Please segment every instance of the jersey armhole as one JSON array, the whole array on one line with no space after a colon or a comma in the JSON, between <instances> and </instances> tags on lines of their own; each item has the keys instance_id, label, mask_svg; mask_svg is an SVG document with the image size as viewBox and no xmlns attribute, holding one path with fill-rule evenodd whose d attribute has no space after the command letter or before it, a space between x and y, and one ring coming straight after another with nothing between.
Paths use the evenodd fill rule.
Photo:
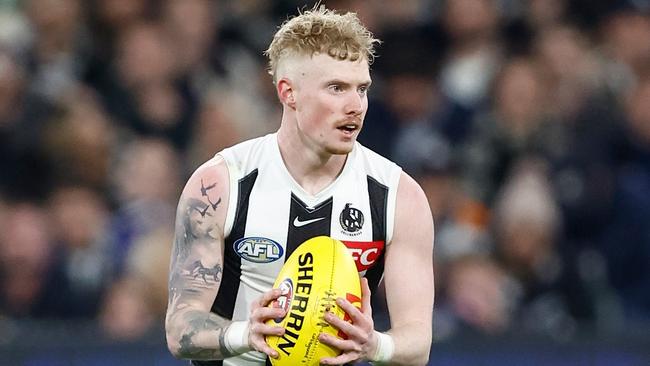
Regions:
<instances>
[{"instance_id":1,"label":"jersey armhole","mask_svg":"<svg viewBox=\"0 0 650 366\"><path fill-rule=\"evenodd\" d=\"M386 247L391 244L393 235L395 220L396 215L395 215L397 195L402 169L397 166L395 166L389 179L389 187L388 193L386 211L387 209L386 226L386 239L385 243Z\"/></svg>"},{"instance_id":2,"label":"jersey armhole","mask_svg":"<svg viewBox=\"0 0 650 366\"><path fill-rule=\"evenodd\" d=\"M232 162L224 152L217 154L222 157L226 164L226 167L228 171L229 191L228 208L226 213L223 231L224 239L230 235L235 219L235 211L237 206L238 192L238 186L237 178L239 175L239 171L236 165L232 163Z\"/></svg>"}]
</instances>

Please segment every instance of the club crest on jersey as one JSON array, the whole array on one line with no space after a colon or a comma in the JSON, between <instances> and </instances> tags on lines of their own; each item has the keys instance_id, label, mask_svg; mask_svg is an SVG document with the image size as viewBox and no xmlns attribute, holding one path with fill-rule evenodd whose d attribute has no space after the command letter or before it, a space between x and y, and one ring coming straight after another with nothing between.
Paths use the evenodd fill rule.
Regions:
<instances>
[{"instance_id":1,"label":"club crest on jersey","mask_svg":"<svg viewBox=\"0 0 650 366\"><path fill-rule=\"evenodd\" d=\"M351 207L352 203L346 203L345 207L341 212L339 217L339 221L345 235L346 234L352 236L360 235L364 222L364 216L362 212L357 208Z\"/></svg>"},{"instance_id":2,"label":"club crest on jersey","mask_svg":"<svg viewBox=\"0 0 650 366\"><path fill-rule=\"evenodd\" d=\"M243 259L257 263L269 263L277 260L282 257L284 250L280 244L270 239L262 237L247 237L236 240L233 246L234 251Z\"/></svg>"}]
</instances>

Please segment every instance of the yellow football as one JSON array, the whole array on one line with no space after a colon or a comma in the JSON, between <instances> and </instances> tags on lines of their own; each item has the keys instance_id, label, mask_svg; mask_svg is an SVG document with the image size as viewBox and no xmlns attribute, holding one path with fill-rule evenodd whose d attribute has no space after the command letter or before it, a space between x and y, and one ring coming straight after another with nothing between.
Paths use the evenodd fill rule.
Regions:
<instances>
[{"instance_id":1,"label":"yellow football","mask_svg":"<svg viewBox=\"0 0 650 366\"><path fill-rule=\"evenodd\" d=\"M279 353L278 359L270 358L273 366L318 365L321 358L338 356L341 351L320 342L318 338L320 333L329 333L344 339L345 335L325 321L323 317L327 310L349 322L349 316L334 302L338 297L345 298L357 307L361 308L361 290L359 277L354 260L345 245L339 241L326 236L320 236L305 241L293 252L282 268L273 287L282 289L282 296L269 306L282 307L288 311L284 318L267 320L267 324L281 326L286 330L282 337L270 336L266 338L268 344Z\"/></svg>"}]
</instances>

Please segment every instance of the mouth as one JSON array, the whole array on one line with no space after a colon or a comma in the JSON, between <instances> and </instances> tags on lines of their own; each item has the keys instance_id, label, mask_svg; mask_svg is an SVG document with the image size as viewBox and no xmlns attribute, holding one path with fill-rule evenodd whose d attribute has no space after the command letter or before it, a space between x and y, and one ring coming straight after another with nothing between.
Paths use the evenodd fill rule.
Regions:
<instances>
[{"instance_id":1,"label":"mouth","mask_svg":"<svg viewBox=\"0 0 650 366\"><path fill-rule=\"evenodd\" d=\"M360 128L359 124L355 123L347 123L337 127L337 129L349 135L353 134L354 132L360 129Z\"/></svg>"}]
</instances>

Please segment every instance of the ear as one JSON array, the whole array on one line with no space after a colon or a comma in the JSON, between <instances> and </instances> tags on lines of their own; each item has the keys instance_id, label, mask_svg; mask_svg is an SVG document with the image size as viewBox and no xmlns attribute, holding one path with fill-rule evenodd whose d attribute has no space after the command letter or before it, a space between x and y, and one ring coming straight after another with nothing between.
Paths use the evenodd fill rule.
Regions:
<instances>
[{"instance_id":1,"label":"ear","mask_svg":"<svg viewBox=\"0 0 650 366\"><path fill-rule=\"evenodd\" d=\"M277 81L276 87L277 93L280 100L282 104L287 106L295 110L295 90L290 80L285 78L283 78Z\"/></svg>"}]
</instances>

